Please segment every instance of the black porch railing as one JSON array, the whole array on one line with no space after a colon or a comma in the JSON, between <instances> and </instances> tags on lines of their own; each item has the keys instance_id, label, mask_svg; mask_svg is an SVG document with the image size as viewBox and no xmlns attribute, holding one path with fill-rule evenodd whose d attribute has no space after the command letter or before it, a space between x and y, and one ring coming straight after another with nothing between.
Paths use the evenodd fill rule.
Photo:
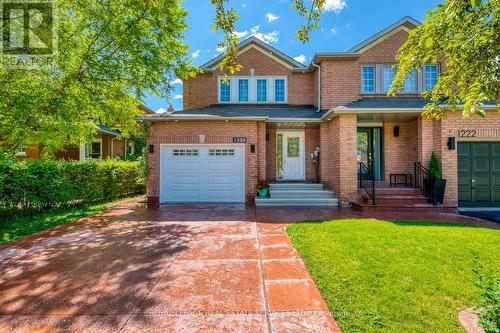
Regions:
<instances>
[{"instance_id":1,"label":"black porch railing","mask_svg":"<svg viewBox=\"0 0 500 333\"><path fill-rule=\"evenodd\" d=\"M362 162L358 162L358 187L366 192L374 205L376 204L375 193L375 178L373 172Z\"/></svg>"},{"instance_id":2,"label":"black porch railing","mask_svg":"<svg viewBox=\"0 0 500 333\"><path fill-rule=\"evenodd\" d=\"M420 162L414 162L414 172L415 188L420 189L429 200L434 200L435 196L433 192L434 192L432 184L432 177L429 170L423 166Z\"/></svg>"}]
</instances>

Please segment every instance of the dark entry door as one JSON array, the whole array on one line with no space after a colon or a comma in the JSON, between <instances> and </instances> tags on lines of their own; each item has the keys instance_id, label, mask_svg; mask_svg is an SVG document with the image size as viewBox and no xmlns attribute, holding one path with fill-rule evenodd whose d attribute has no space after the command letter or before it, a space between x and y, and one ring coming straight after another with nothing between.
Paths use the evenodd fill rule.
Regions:
<instances>
[{"instance_id":1,"label":"dark entry door","mask_svg":"<svg viewBox=\"0 0 500 333\"><path fill-rule=\"evenodd\" d=\"M359 127L357 134L357 158L358 162L363 162L367 166L369 170L373 170L374 175L376 180L382 180L382 132L381 128L363 128Z\"/></svg>"},{"instance_id":2,"label":"dark entry door","mask_svg":"<svg viewBox=\"0 0 500 333\"><path fill-rule=\"evenodd\" d=\"M458 194L460 207L500 207L500 142L460 142L458 145Z\"/></svg>"}]
</instances>

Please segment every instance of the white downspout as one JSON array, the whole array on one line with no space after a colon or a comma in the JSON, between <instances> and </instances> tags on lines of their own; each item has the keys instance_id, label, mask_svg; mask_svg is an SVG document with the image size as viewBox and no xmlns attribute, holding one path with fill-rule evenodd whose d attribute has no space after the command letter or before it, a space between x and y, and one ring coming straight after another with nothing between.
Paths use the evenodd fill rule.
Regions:
<instances>
[{"instance_id":1,"label":"white downspout","mask_svg":"<svg viewBox=\"0 0 500 333\"><path fill-rule=\"evenodd\" d=\"M312 60L311 64L318 69L318 73L317 94L317 112L320 112L321 110L321 66L313 62Z\"/></svg>"}]
</instances>

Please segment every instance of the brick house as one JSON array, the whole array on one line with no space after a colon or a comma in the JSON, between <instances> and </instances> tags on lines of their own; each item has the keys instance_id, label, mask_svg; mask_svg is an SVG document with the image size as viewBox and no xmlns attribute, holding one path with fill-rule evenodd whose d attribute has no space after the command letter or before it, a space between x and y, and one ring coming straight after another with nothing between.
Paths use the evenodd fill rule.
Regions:
<instances>
[{"instance_id":1,"label":"brick house","mask_svg":"<svg viewBox=\"0 0 500 333\"><path fill-rule=\"evenodd\" d=\"M83 143L78 146L71 145L62 150L55 153L55 158L59 160L79 160L94 159L98 160L113 159L121 159L126 158L128 154L134 154L135 146L135 142L123 136L121 132L110 128L104 125L98 124L96 127L96 133L91 142ZM16 155L17 161L28 160L36 160L41 159L43 151L43 145L40 144L36 145L29 145L20 147ZM153 114L155 112L143 105L139 105L138 108L145 114Z\"/></svg>"},{"instance_id":2,"label":"brick house","mask_svg":"<svg viewBox=\"0 0 500 333\"><path fill-rule=\"evenodd\" d=\"M451 114L445 119L431 120L421 116L426 101L420 98L420 92L433 87L439 76L441 63L427 64L407 78L403 94L389 98L386 93L395 74L396 52L419 23L407 16L345 52L318 52L307 67L252 36L244 41L239 46L239 62L244 68L226 81L219 68L222 55L201 66L203 73L184 82L183 111L146 116L141 119L150 123L148 133L149 165L150 169L147 187L148 202L153 203L192 202L242 202L255 200L257 181L265 179L272 183L271 198L258 199L256 204L304 204L313 205L360 204L369 191L357 180L367 170L377 192L386 193L394 182L408 186L408 193L399 187L393 198L405 201L405 193L419 203L414 185L418 183L422 166L427 166L433 150L441 163L447 184L444 201L445 207L470 206L500 206L500 116L495 105L486 105L487 118L475 116L464 120L459 112ZM319 149L319 165L317 169L311 160Z\"/></svg>"}]
</instances>

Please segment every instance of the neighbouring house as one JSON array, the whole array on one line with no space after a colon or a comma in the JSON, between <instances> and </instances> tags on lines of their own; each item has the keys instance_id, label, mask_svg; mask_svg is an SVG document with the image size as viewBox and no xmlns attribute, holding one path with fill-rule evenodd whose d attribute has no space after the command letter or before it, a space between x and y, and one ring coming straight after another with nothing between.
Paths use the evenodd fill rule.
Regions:
<instances>
[{"instance_id":1,"label":"neighbouring house","mask_svg":"<svg viewBox=\"0 0 500 333\"><path fill-rule=\"evenodd\" d=\"M445 119L433 120L420 116L427 101L420 98L420 93L435 86L442 69L442 63L429 63L410 75L404 85L404 92L395 97L388 97L387 93L396 72L396 52L419 23L410 17L406 17L344 52L317 52L310 65L306 66L256 38L251 37L240 43L238 55L242 70L226 81L219 69L223 54L201 66L204 73L184 81L183 111L145 116L140 119L148 122L148 158L150 170L147 185L148 203L209 202L254 202L257 181L265 179L271 182L271 198L256 198L257 205L323 205L352 204L362 210L375 195L381 208L392 209L396 207L414 210L431 208L418 189L432 153L436 154L442 165L444 177L447 181L443 207L500 206L500 115L495 104L485 106L487 116L464 119L460 112L452 113ZM319 148L319 165L317 171L312 158ZM368 174L373 187L367 190L364 174ZM317 178L321 183L313 184Z\"/></svg>"},{"instance_id":2,"label":"neighbouring house","mask_svg":"<svg viewBox=\"0 0 500 333\"><path fill-rule=\"evenodd\" d=\"M105 159L126 159L128 155L135 155L136 151L136 140L125 137L118 131L101 124L96 124L96 134L91 142L83 143L78 146L69 146L65 149L55 153L56 159L63 160L79 160L94 159L98 160ZM43 149L43 145L29 145L20 147L16 155L17 160L36 160L41 158ZM139 105L139 109L146 114L154 114L156 113L143 105Z\"/></svg>"}]
</instances>

